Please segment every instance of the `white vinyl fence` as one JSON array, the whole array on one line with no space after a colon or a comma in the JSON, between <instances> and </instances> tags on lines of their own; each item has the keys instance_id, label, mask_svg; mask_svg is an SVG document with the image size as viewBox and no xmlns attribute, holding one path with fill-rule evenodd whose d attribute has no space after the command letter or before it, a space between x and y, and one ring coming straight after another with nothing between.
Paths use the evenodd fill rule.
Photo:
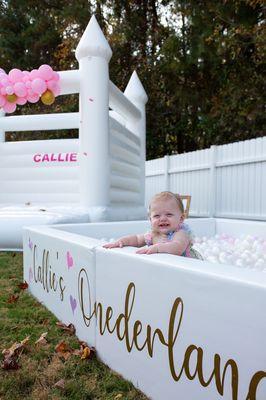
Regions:
<instances>
[{"instance_id":1,"label":"white vinyl fence","mask_svg":"<svg viewBox=\"0 0 266 400\"><path fill-rule=\"evenodd\" d=\"M212 146L208 149L178 155L168 156L146 162L146 205L155 193L165 190L192 196L190 212L190 216L250 219L255 220L266 220L266 135L265 137L219 146Z\"/></svg>"}]
</instances>

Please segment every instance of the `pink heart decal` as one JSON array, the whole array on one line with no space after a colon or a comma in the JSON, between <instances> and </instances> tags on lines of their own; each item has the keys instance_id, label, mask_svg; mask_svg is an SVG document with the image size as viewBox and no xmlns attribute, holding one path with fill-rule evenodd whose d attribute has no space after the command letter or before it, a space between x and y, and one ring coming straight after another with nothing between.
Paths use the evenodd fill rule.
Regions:
<instances>
[{"instance_id":1,"label":"pink heart decal","mask_svg":"<svg viewBox=\"0 0 266 400\"><path fill-rule=\"evenodd\" d=\"M31 267L30 266L29 273L29 282L31 282L33 278L33 272Z\"/></svg>"},{"instance_id":2,"label":"pink heart decal","mask_svg":"<svg viewBox=\"0 0 266 400\"><path fill-rule=\"evenodd\" d=\"M72 295L70 295L70 303L73 315L75 311L75 310L77 306L77 302L75 298L72 297Z\"/></svg>"},{"instance_id":3,"label":"pink heart decal","mask_svg":"<svg viewBox=\"0 0 266 400\"><path fill-rule=\"evenodd\" d=\"M73 258L68 250L67 255L67 265L69 270L72 266L73 268L74 263L73 262Z\"/></svg>"}]
</instances>

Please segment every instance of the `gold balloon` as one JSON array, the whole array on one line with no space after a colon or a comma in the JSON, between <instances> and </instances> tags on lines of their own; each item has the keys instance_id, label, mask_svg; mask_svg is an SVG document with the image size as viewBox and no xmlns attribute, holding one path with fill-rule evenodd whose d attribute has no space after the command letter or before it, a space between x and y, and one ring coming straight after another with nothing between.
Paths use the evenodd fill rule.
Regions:
<instances>
[{"instance_id":1,"label":"gold balloon","mask_svg":"<svg viewBox=\"0 0 266 400\"><path fill-rule=\"evenodd\" d=\"M42 103L46 105L50 105L54 103L55 99L55 97L53 93L49 90L47 90L42 94L41 99Z\"/></svg>"},{"instance_id":2,"label":"gold balloon","mask_svg":"<svg viewBox=\"0 0 266 400\"><path fill-rule=\"evenodd\" d=\"M16 94L10 94L12 95L7 95L6 98L8 102L12 103L16 102L17 98Z\"/></svg>"}]
</instances>

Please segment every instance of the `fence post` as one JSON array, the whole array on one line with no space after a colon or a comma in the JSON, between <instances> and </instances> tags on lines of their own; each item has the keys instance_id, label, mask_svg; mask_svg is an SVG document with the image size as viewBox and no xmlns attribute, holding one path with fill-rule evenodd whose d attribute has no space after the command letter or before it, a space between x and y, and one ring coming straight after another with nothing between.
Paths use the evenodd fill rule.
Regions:
<instances>
[{"instance_id":1,"label":"fence post","mask_svg":"<svg viewBox=\"0 0 266 400\"><path fill-rule=\"evenodd\" d=\"M169 173L169 167L170 159L169 155L165 155L164 158L164 189L165 191L169 191L170 190Z\"/></svg>"},{"instance_id":2,"label":"fence post","mask_svg":"<svg viewBox=\"0 0 266 400\"><path fill-rule=\"evenodd\" d=\"M93 15L76 49L76 57L79 63L80 83L79 116L80 116L79 139L80 187L82 205L91 209L91 220L100 219L104 219L104 214L109 203L109 184L110 186L109 166L109 61L112 55L112 51L99 26L95 17Z\"/></svg>"},{"instance_id":3,"label":"fence post","mask_svg":"<svg viewBox=\"0 0 266 400\"><path fill-rule=\"evenodd\" d=\"M136 121L130 125L135 125L135 129L132 130L139 136L141 143L140 158L141 156L140 178L141 184L140 195L140 199L139 203L144 206L145 202L145 172L146 150L146 117L145 106L148 100L148 98L143 86L135 70L132 74L124 93L129 100L141 111L141 119Z\"/></svg>"},{"instance_id":4,"label":"fence post","mask_svg":"<svg viewBox=\"0 0 266 400\"><path fill-rule=\"evenodd\" d=\"M209 185L209 217L215 217L216 213L216 145L212 145L210 148L210 171L209 176L210 174Z\"/></svg>"},{"instance_id":5,"label":"fence post","mask_svg":"<svg viewBox=\"0 0 266 400\"><path fill-rule=\"evenodd\" d=\"M5 117L5 113L1 108L0 111L0 142L5 142L5 133L4 129L1 128L1 118L4 118Z\"/></svg>"}]
</instances>

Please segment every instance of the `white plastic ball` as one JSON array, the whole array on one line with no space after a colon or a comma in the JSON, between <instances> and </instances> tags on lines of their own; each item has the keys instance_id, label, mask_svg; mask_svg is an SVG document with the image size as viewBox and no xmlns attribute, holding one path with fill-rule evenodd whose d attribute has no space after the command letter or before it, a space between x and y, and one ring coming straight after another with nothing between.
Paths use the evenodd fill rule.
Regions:
<instances>
[{"instance_id":1,"label":"white plastic ball","mask_svg":"<svg viewBox=\"0 0 266 400\"><path fill-rule=\"evenodd\" d=\"M243 261L241 259L237 259L235 263L237 266L242 267L243 267Z\"/></svg>"}]
</instances>

